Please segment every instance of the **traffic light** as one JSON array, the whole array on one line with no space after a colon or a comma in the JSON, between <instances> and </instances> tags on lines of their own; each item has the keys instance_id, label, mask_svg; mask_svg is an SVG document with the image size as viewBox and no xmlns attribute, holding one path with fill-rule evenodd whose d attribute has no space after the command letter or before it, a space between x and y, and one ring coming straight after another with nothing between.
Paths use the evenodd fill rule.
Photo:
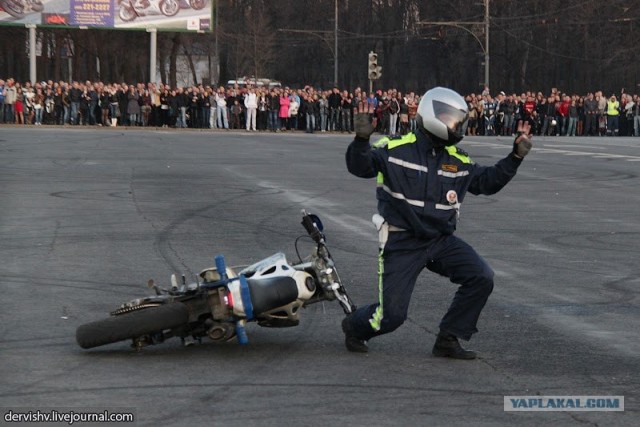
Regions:
<instances>
[{"instance_id":1,"label":"traffic light","mask_svg":"<svg viewBox=\"0 0 640 427\"><path fill-rule=\"evenodd\" d=\"M368 76L369 80L376 80L380 78L382 74L381 71L382 67L378 65L378 55L372 51L368 55Z\"/></svg>"}]
</instances>

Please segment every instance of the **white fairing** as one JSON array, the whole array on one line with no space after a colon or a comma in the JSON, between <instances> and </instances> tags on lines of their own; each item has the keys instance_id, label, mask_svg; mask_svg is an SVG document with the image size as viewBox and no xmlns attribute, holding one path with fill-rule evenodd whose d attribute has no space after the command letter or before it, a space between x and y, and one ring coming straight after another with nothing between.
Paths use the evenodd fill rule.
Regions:
<instances>
[{"instance_id":1,"label":"white fairing","mask_svg":"<svg viewBox=\"0 0 640 427\"><path fill-rule=\"evenodd\" d=\"M255 280L264 278L281 277L293 277L296 281L298 289L298 298L302 300L307 300L313 295L313 291L308 290L305 282L307 278L311 278L311 275L303 271L295 270L288 262L284 253L279 252L275 254L243 269L239 274L243 274L248 278Z\"/></svg>"},{"instance_id":2,"label":"white fairing","mask_svg":"<svg viewBox=\"0 0 640 427\"><path fill-rule=\"evenodd\" d=\"M292 276L296 281L298 289L298 299L305 301L309 299L313 296L314 292L309 290L306 285L307 278L313 280L312 276L308 272L294 270L294 274Z\"/></svg>"},{"instance_id":3,"label":"white fairing","mask_svg":"<svg viewBox=\"0 0 640 427\"><path fill-rule=\"evenodd\" d=\"M284 271L294 270L287 262L285 254L281 252L278 252L247 267L240 271L239 274L242 274L249 278L264 278L278 276L282 276ZM283 275L288 276L288 273Z\"/></svg>"},{"instance_id":4,"label":"white fairing","mask_svg":"<svg viewBox=\"0 0 640 427\"><path fill-rule=\"evenodd\" d=\"M286 257L283 253L279 252L252 265L244 269L237 274L244 275L252 280L257 280L278 277L292 277L296 282L298 293L297 300L302 301L310 299L314 292L308 289L305 283L308 278L313 280L311 275L303 271L296 270L287 262ZM228 284L228 288L232 295L234 304L233 310L236 315L242 317L246 316L240 290L240 281L234 281Z\"/></svg>"}]
</instances>

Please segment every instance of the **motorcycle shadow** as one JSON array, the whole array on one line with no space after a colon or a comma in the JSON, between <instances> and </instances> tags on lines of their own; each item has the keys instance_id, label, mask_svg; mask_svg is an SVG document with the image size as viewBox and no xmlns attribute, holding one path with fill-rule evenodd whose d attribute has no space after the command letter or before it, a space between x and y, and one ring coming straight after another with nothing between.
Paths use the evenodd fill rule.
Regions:
<instances>
[{"instance_id":1,"label":"motorcycle shadow","mask_svg":"<svg viewBox=\"0 0 640 427\"><path fill-rule=\"evenodd\" d=\"M303 354L316 354L320 350L323 354L332 353L344 353L342 336L336 334L335 339L320 342L310 337L306 339L288 337L284 334L277 336L271 334L260 337L255 337L246 345L241 345L235 340L224 343L211 342L203 339L201 343L196 343L184 346L179 340L169 341L157 346L150 346L137 350L128 343L118 343L89 350L79 351L83 356L100 358L106 356L111 357L115 356L134 357L144 356L149 357L168 357L177 356L184 357L189 356L189 358L203 356L209 358L213 357L234 358L252 355L263 357L267 355L278 355L285 353L289 355L293 352Z\"/></svg>"}]
</instances>

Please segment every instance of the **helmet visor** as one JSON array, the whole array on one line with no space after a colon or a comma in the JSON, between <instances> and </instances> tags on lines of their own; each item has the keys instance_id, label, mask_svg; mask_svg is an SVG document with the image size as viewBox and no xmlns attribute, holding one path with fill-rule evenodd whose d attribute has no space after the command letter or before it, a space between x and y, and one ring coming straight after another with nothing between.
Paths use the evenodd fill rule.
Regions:
<instances>
[{"instance_id":1,"label":"helmet visor","mask_svg":"<svg viewBox=\"0 0 640 427\"><path fill-rule=\"evenodd\" d=\"M457 138L461 139L465 134L468 123L469 116L468 111L456 108L446 103L435 100L433 102L434 116L448 127L449 132Z\"/></svg>"}]
</instances>

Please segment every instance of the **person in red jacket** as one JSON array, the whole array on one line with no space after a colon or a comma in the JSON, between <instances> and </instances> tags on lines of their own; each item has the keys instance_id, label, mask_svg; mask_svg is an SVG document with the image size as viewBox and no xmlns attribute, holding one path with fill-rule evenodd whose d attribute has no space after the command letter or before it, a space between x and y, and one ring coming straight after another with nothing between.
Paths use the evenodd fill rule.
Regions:
<instances>
[{"instance_id":1,"label":"person in red jacket","mask_svg":"<svg viewBox=\"0 0 640 427\"><path fill-rule=\"evenodd\" d=\"M537 126L535 124L535 118L534 116L536 107L536 103L533 96L528 96L526 101L524 105L524 119L528 122L532 129L534 129L534 134L537 130Z\"/></svg>"},{"instance_id":2,"label":"person in red jacket","mask_svg":"<svg viewBox=\"0 0 640 427\"><path fill-rule=\"evenodd\" d=\"M571 99L569 96L565 95L562 102L558 105L558 114L560 119L560 123L558 123L558 128L559 134L563 136L566 135L568 123L569 109L571 103Z\"/></svg>"}]
</instances>

